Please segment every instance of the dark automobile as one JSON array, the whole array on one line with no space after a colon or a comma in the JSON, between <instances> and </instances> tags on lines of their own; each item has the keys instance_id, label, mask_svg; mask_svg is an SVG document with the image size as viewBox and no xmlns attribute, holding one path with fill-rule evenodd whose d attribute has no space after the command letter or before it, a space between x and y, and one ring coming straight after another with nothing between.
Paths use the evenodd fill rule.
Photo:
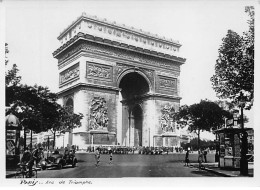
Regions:
<instances>
[{"instance_id":1,"label":"dark automobile","mask_svg":"<svg viewBox=\"0 0 260 190\"><path fill-rule=\"evenodd\" d=\"M70 150L67 155L65 152L63 159L64 157L65 163L65 165L70 165L74 168L78 162L76 157L75 156L75 151L74 150Z\"/></svg>"},{"instance_id":2,"label":"dark automobile","mask_svg":"<svg viewBox=\"0 0 260 190\"><path fill-rule=\"evenodd\" d=\"M55 152L48 156L44 163L43 165L42 163L42 169L45 169L48 167L57 167L58 169L62 169L62 168L65 164L65 160L63 158L63 154L61 154L56 150ZM43 167L44 165L44 168Z\"/></svg>"},{"instance_id":3,"label":"dark automobile","mask_svg":"<svg viewBox=\"0 0 260 190\"><path fill-rule=\"evenodd\" d=\"M67 154L65 151L65 154L61 154L57 151L55 151L52 155L48 156L43 165L43 161L42 163L42 169L46 169L48 167L57 167L58 169L62 169L63 167L67 165L72 165L70 166L75 167L77 163L77 158L75 156L74 151L69 151Z\"/></svg>"}]
</instances>

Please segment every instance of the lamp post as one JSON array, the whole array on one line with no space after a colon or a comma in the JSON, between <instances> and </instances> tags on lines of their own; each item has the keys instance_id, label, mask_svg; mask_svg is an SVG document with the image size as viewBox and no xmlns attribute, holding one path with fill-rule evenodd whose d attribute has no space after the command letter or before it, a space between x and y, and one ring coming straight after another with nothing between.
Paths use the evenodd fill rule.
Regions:
<instances>
[{"instance_id":1,"label":"lamp post","mask_svg":"<svg viewBox=\"0 0 260 190\"><path fill-rule=\"evenodd\" d=\"M244 101L243 100L243 95L241 91L240 93L240 101L239 103L241 111L241 123L242 139L241 151L240 168L240 174L243 175L248 175L248 163L246 155L247 155L247 134L244 128L244 122L243 113L243 109L245 105Z\"/></svg>"}]
</instances>

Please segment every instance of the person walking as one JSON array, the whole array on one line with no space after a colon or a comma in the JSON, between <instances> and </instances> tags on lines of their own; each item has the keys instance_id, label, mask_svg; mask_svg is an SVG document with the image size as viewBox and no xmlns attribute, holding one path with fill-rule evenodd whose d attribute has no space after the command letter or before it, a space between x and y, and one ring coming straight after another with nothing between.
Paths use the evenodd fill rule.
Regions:
<instances>
[{"instance_id":1,"label":"person walking","mask_svg":"<svg viewBox=\"0 0 260 190\"><path fill-rule=\"evenodd\" d=\"M198 160L199 166L199 170L201 170L202 166L203 158L203 154L200 148L198 151Z\"/></svg>"},{"instance_id":2,"label":"person walking","mask_svg":"<svg viewBox=\"0 0 260 190\"><path fill-rule=\"evenodd\" d=\"M203 154L204 158L204 162L207 163L207 151L208 153L207 149L204 149Z\"/></svg>"},{"instance_id":3,"label":"person walking","mask_svg":"<svg viewBox=\"0 0 260 190\"><path fill-rule=\"evenodd\" d=\"M95 151L95 155L96 165L95 163L96 167L97 167L100 161L100 154L99 147L97 147Z\"/></svg>"},{"instance_id":4,"label":"person walking","mask_svg":"<svg viewBox=\"0 0 260 190\"><path fill-rule=\"evenodd\" d=\"M109 146L108 151L109 149L109 155L110 159L109 164L112 164L113 156L113 152L111 148Z\"/></svg>"},{"instance_id":5,"label":"person walking","mask_svg":"<svg viewBox=\"0 0 260 190\"><path fill-rule=\"evenodd\" d=\"M185 165L183 166L189 166L189 147L186 151L185 158Z\"/></svg>"}]
</instances>

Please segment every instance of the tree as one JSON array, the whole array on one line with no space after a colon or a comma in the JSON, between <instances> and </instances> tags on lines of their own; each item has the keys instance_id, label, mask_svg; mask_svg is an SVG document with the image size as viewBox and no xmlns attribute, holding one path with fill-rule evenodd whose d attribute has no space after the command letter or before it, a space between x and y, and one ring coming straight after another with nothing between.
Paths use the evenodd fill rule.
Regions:
<instances>
[{"instance_id":1,"label":"tree","mask_svg":"<svg viewBox=\"0 0 260 190\"><path fill-rule=\"evenodd\" d=\"M198 136L198 146L200 146L200 135L202 131L209 131L214 130L218 128L225 123L225 118L230 118L233 116L227 111L226 111L220 107L216 103L206 100L201 100L201 102L197 104L194 104L189 106L185 105L180 107L179 111L176 115L177 123L181 123L183 125L187 125L190 127L188 128L190 132L195 132Z\"/></svg>"},{"instance_id":2,"label":"tree","mask_svg":"<svg viewBox=\"0 0 260 190\"><path fill-rule=\"evenodd\" d=\"M223 109L227 111L228 111L233 114L234 113L236 109L236 105L233 103L226 100L222 101L224 100L219 100L214 102L217 104ZM247 115L243 115L243 120L246 124L249 120L248 117L245 116ZM239 114L237 117L238 117L238 120L237 121L239 125L241 122L241 118Z\"/></svg>"},{"instance_id":3,"label":"tree","mask_svg":"<svg viewBox=\"0 0 260 190\"><path fill-rule=\"evenodd\" d=\"M75 128L79 127L81 126L81 122L80 122L83 117L83 114L79 113L80 114L76 114L73 112L73 108L71 106L63 107L59 105L59 107L56 114L57 114L56 119L52 126L51 131L53 133L54 137L53 147L55 144L56 132L58 131L62 133L68 132Z\"/></svg>"},{"instance_id":4,"label":"tree","mask_svg":"<svg viewBox=\"0 0 260 190\"><path fill-rule=\"evenodd\" d=\"M222 43L218 51L219 53L218 59L216 61L215 70L215 74L211 78L212 85L217 94L219 98L231 99L234 103L238 104L241 99L246 102L246 109L250 109L253 104L254 94L254 7L246 7L245 11L249 14L250 18L249 22L249 30L243 33L243 36L238 35L237 33L229 29L226 37L222 39Z\"/></svg>"},{"instance_id":5,"label":"tree","mask_svg":"<svg viewBox=\"0 0 260 190\"><path fill-rule=\"evenodd\" d=\"M10 107L10 111L18 117L22 126L24 126L24 129L29 129L37 133L50 130L51 129L55 131L59 130L64 131L80 126L80 121L84 115L80 114L75 114L66 108L61 107L57 102L58 96L54 93L50 92L49 88L41 86L36 85L32 86L20 84L21 77L18 74L18 67L14 64L12 68L6 71L5 75L6 101L6 106ZM9 51L8 48L8 44L5 44L5 48L6 55ZM7 67L8 62L7 55L5 63ZM23 138L26 139L26 136Z\"/></svg>"},{"instance_id":6,"label":"tree","mask_svg":"<svg viewBox=\"0 0 260 190\"><path fill-rule=\"evenodd\" d=\"M188 149L190 146L191 150L198 150L199 148L204 149L209 148L211 150L215 149L216 144L215 143L214 141L208 140L209 141L204 140L200 140L200 148L198 145L198 138L195 138L191 139L189 143L181 143L181 147L185 148L183 149Z\"/></svg>"}]
</instances>

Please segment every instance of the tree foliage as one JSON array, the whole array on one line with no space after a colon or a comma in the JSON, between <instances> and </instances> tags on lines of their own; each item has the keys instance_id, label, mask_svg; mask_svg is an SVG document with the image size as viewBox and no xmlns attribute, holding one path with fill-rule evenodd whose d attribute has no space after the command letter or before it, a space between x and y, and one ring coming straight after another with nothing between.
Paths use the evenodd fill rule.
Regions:
<instances>
[{"instance_id":1,"label":"tree foliage","mask_svg":"<svg viewBox=\"0 0 260 190\"><path fill-rule=\"evenodd\" d=\"M246 11L249 15L250 19L248 22L249 26L249 30L241 36L232 30L228 30L226 37L222 39L222 43L218 51L219 53L218 59L216 61L215 70L215 74L211 78L212 85L217 94L219 98L231 99L234 103L238 103L242 98L246 103L246 109L250 109L253 104L254 92L254 7L246 7Z\"/></svg>"},{"instance_id":2,"label":"tree foliage","mask_svg":"<svg viewBox=\"0 0 260 190\"><path fill-rule=\"evenodd\" d=\"M57 101L58 98L56 94L51 92L48 87L45 87L36 85L32 86L20 84L20 80L21 78L18 74L18 69L15 64L11 69L6 71L5 75L6 81L5 85L6 91L6 106L9 107L11 112L18 117L22 126L33 131L37 133L50 130L55 131L59 130L64 131L72 129L81 125L80 121L84 115L81 114L76 114L71 111L71 108L65 108L58 104ZM9 52L7 43L6 45L6 54ZM7 66L8 62L7 60L6 64Z\"/></svg>"},{"instance_id":3,"label":"tree foliage","mask_svg":"<svg viewBox=\"0 0 260 190\"><path fill-rule=\"evenodd\" d=\"M200 133L203 131L209 131L217 129L225 123L225 118L230 118L233 116L229 112L223 109L215 103L208 100L201 100L201 102L197 104L193 104L189 106L185 105L180 107L179 111L176 115L178 123L189 126L188 130L191 132L195 132L198 136L198 140L200 140Z\"/></svg>"},{"instance_id":4,"label":"tree foliage","mask_svg":"<svg viewBox=\"0 0 260 190\"><path fill-rule=\"evenodd\" d=\"M211 140L208 141L204 140L200 140L200 146L198 146L198 138L194 138L192 139L191 139L189 143L181 143L181 147L183 147L185 149L191 148L191 150L196 151L194 150L203 149L201 150L209 148L210 150L214 150L216 145L215 141L211 141Z\"/></svg>"}]
</instances>

